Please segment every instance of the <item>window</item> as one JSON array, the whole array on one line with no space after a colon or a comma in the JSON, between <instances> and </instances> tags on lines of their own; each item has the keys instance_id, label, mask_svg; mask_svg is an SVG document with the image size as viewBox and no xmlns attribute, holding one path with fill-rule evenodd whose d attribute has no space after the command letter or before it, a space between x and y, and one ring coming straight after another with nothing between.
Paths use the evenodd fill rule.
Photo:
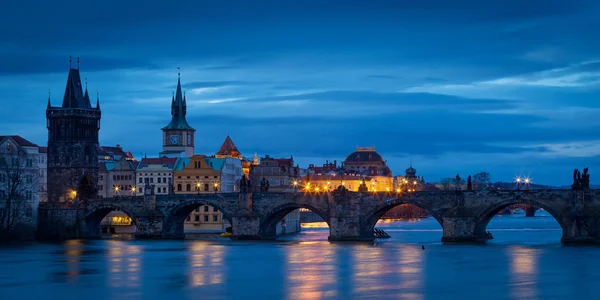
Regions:
<instances>
[{"instance_id":1,"label":"window","mask_svg":"<svg viewBox=\"0 0 600 300\"><path fill-rule=\"evenodd\" d=\"M218 215L213 215L213 222L218 222Z\"/></svg>"},{"instance_id":2,"label":"window","mask_svg":"<svg viewBox=\"0 0 600 300\"><path fill-rule=\"evenodd\" d=\"M143 193L143 188L140 187L139 189L139 193Z\"/></svg>"},{"instance_id":3,"label":"window","mask_svg":"<svg viewBox=\"0 0 600 300\"><path fill-rule=\"evenodd\" d=\"M181 192L182 190L182 186L183 185L179 184L177 186L177 191Z\"/></svg>"},{"instance_id":4,"label":"window","mask_svg":"<svg viewBox=\"0 0 600 300\"><path fill-rule=\"evenodd\" d=\"M199 215L196 215L195 217L195 221L200 221Z\"/></svg>"},{"instance_id":5,"label":"window","mask_svg":"<svg viewBox=\"0 0 600 300\"><path fill-rule=\"evenodd\" d=\"M157 183L161 183L161 179L159 176L157 179Z\"/></svg>"},{"instance_id":6,"label":"window","mask_svg":"<svg viewBox=\"0 0 600 300\"><path fill-rule=\"evenodd\" d=\"M204 212L208 212L209 210L209 206L204 206Z\"/></svg>"},{"instance_id":7,"label":"window","mask_svg":"<svg viewBox=\"0 0 600 300\"><path fill-rule=\"evenodd\" d=\"M115 175L113 175L113 181L116 181L117 180L117 176Z\"/></svg>"},{"instance_id":8,"label":"window","mask_svg":"<svg viewBox=\"0 0 600 300\"><path fill-rule=\"evenodd\" d=\"M208 222L209 216L207 215L204 216L204 221L207 222Z\"/></svg>"},{"instance_id":9,"label":"window","mask_svg":"<svg viewBox=\"0 0 600 300\"><path fill-rule=\"evenodd\" d=\"M143 178L140 177L138 181L138 183L143 183Z\"/></svg>"},{"instance_id":10,"label":"window","mask_svg":"<svg viewBox=\"0 0 600 300\"><path fill-rule=\"evenodd\" d=\"M150 183L151 183L155 182L153 181L153 177L150 178Z\"/></svg>"},{"instance_id":11,"label":"window","mask_svg":"<svg viewBox=\"0 0 600 300\"><path fill-rule=\"evenodd\" d=\"M167 191L166 187L163 187L163 193L167 193Z\"/></svg>"},{"instance_id":12,"label":"window","mask_svg":"<svg viewBox=\"0 0 600 300\"><path fill-rule=\"evenodd\" d=\"M204 184L204 191L209 191L209 185L208 184Z\"/></svg>"},{"instance_id":13,"label":"window","mask_svg":"<svg viewBox=\"0 0 600 300\"><path fill-rule=\"evenodd\" d=\"M186 186L186 191L189 191L187 192L191 191L191 186L192 185L188 184Z\"/></svg>"},{"instance_id":14,"label":"window","mask_svg":"<svg viewBox=\"0 0 600 300\"><path fill-rule=\"evenodd\" d=\"M218 212L217 208L215 207L213 207L213 212Z\"/></svg>"},{"instance_id":15,"label":"window","mask_svg":"<svg viewBox=\"0 0 600 300\"><path fill-rule=\"evenodd\" d=\"M163 179L163 183L167 183L167 179L165 176Z\"/></svg>"}]
</instances>

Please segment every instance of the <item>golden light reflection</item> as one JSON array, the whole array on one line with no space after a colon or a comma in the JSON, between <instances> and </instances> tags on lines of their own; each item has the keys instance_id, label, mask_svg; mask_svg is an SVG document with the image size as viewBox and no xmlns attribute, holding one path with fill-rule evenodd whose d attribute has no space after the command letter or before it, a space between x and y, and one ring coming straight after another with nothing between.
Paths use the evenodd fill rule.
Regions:
<instances>
[{"instance_id":1,"label":"golden light reflection","mask_svg":"<svg viewBox=\"0 0 600 300\"><path fill-rule=\"evenodd\" d=\"M354 267L352 287L354 287L353 294L358 298L367 298L375 294L394 295L395 298L406 299L424 299L423 290L424 290L423 259L424 254L420 247L414 246L408 246L400 248L396 250L386 249L379 247L367 246L369 247L360 248L353 252ZM393 264L388 263L390 259L399 261Z\"/></svg>"},{"instance_id":2,"label":"golden light reflection","mask_svg":"<svg viewBox=\"0 0 600 300\"><path fill-rule=\"evenodd\" d=\"M76 282L79 280L81 259L83 246L82 240L69 240L65 242L65 253L67 265L67 282Z\"/></svg>"},{"instance_id":3,"label":"golden light reflection","mask_svg":"<svg viewBox=\"0 0 600 300\"><path fill-rule=\"evenodd\" d=\"M141 248L136 245L131 245L124 241L113 240L108 242L109 246L108 260L109 264L109 284L114 287L124 287L135 288L140 286L141 262Z\"/></svg>"},{"instance_id":4,"label":"golden light reflection","mask_svg":"<svg viewBox=\"0 0 600 300\"><path fill-rule=\"evenodd\" d=\"M196 242L190 245L190 265L189 276L190 284L195 287L213 284L221 284L225 280L223 271L224 267L224 259L226 247L222 245L215 245L204 242Z\"/></svg>"},{"instance_id":5,"label":"golden light reflection","mask_svg":"<svg viewBox=\"0 0 600 300\"><path fill-rule=\"evenodd\" d=\"M516 299L534 299L538 298L537 283L539 252L538 250L521 246L513 246L508 249L507 257L509 255L511 275L510 276L511 298Z\"/></svg>"},{"instance_id":6,"label":"golden light reflection","mask_svg":"<svg viewBox=\"0 0 600 300\"><path fill-rule=\"evenodd\" d=\"M299 299L306 300L328 298L337 298L336 275L333 247L319 247L312 244L300 244L296 246L286 248L287 258L287 271L284 273L288 275L286 284L288 293L286 299Z\"/></svg>"}]
</instances>

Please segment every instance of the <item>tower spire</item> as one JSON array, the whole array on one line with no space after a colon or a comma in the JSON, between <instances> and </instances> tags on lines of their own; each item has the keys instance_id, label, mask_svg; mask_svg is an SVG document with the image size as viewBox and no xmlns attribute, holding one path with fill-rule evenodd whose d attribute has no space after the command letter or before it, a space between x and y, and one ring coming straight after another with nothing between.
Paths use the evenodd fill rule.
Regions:
<instances>
[{"instance_id":1,"label":"tower spire","mask_svg":"<svg viewBox=\"0 0 600 300\"><path fill-rule=\"evenodd\" d=\"M69 66L71 70L72 67L72 56L69 56Z\"/></svg>"},{"instance_id":2,"label":"tower spire","mask_svg":"<svg viewBox=\"0 0 600 300\"><path fill-rule=\"evenodd\" d=\"M51 91L49 88L48 93L48 101L47 108L51 108Z\"/></svg>"},{"instance_id":3,"label":"tower spire","mask_svg":"<svg viewBox=\"0 0 600 300\"><path fill-rule=\"evenodd\" d=\"M77 68L79 71L80 67L80 60L78 56L77 58Z\"/></svg>"},{"instance_id":4,"label":"tower spire","mask_svg":"<svg viewBox=\"0 0 600 300\"><path fill-rule=\"evenodd\" d=\"M99 110L100 110L99 95L98 89L97 91L96 89L97 96L97 100L96 109Z\"/></svg>"}]
</instances>

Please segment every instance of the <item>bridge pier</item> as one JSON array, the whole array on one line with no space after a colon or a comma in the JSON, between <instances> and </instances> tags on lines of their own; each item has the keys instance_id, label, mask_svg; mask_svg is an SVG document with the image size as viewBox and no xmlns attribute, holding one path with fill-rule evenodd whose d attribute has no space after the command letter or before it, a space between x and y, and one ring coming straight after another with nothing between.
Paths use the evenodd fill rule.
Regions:
<instances>
[{"instance_id":1,"label":"bridge pier","mask_svg":"<svg viewBox=\"0 0 600 300\"><path fill-rule=\"evenodd\" d=\"M330 217L329 224L330 230L330 234L328 238L329 241L370 241L374 240L374 235L372 229L367 231L363 230L361 231L360 223L360 219L357 217L353 217Z\"/></svg>"},{"instance_id":2,"label":"bridge pier","mask_svg":"<svg viewBox=\"0 0 600 300\"><path fill-rule=\"evenodd\" d=\"M261 236L260 228L261 222L261 218L251 213L244 214L232 217L232 234L231 239L236 240L258 240L267 239L269 238Z\"/></svg>"},{"instance_id":3,"label":"bridge pier","mask_svg":"<svg viewBox=\"0 0 600 300\"><path fill-rule=\"evenodd\" d=\"M523 209L525 212L526 217L534 217L535 215L535 211L538 209L532 205L526 205Z\"/></svg>"},{"instance_id":4,"label":"bridge pier","mask_svg":"<svg viewBox=\"0 0 600 300\"><path fill-rule=\"evenodd\" d=\"M473 216L454 216L450 217L442 217L443 222L442 226L443 230L443 235L441 241L449 243L470 242L479 243L487 241L487 235L484 228L478 228L477 223L477 218Z\"/></svg>"},{"instance_id":5,"label":"bridge pier","mask_svg":"<svg viewBox=\"0 0 600 300\"><path fill-rule=\"evenodd\" d=\"M561 239L561 243L566 244L595 244L600 243L600 219L592 216L576 216L568 218L563 218L561 225L563 228L563 235Z\"/></svg>"},{"instance_id":6,"label":"bridge pier","mask_svg":"<svg viewBox=\"0 0 600 300\"><path fill-rule=\"evenodd\" d=\"M171 231L167 232L164 223L164 216L154 213L146 213L142 215L137 215L135 218L135 222L137 230L134 237L141 239L149 239L172 238L179 238L183 239L185 236L175 236L171 234L175 233L179 231Z\"/></svg>"}]
</instances>

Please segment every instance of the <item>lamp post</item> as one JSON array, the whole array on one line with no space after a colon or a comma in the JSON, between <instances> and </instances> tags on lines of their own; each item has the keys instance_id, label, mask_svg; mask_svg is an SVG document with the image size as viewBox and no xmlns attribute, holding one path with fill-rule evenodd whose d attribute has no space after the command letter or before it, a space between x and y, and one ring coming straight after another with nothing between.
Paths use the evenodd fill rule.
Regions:
<instances>
[{"instance_id":1,"label":"lamp post","mask_svg":"<svg viewBox=\"0 0 600 300\"><path fill-rule=\"evenodd\" d=\"M298 185L298 181L296 180L295 179L292 183L293 187L294 187L294 191L297 192Z\"/></svg>"},{"instance_id":2,"label":"lamp post","mask_svg":"<svg viewBox=\"0 0 600 300\"><path fill-rule=\"evenodd\" d=\"M114 188L114 192L116 198L118 196L119 188L120 187L116 186Z\"/></svg>"},{"instance_id":3,"label":"lamp post","mask_svg":"<svg viewBox=\"0 0 600 300\"><path fill-rule=\"evenodd\" d=\"M521 179L522 178L518 177L516 179L517 190L520 190Z\"/></svg>"},{"instance_id":4,"label":"lamp post","mask_svg":"<svg viewBox=\"0 0 600 300\"><path fill-rule=\"evenodd\" d=\"M196 184L196 189L198 194L200 194L200 184L198 181Z\"/></svg>"},{"instance_id":5,"label":"lamp post","mask_svg":"<svg viewBox=\"0 0 600 300\"><path fill-rule=\"evenodd\" d=\"M524 179L525 185L525 189L528 189L529 187L529 185L531 182L530 178L526 178Z\"/></svg>"},{"instance_id":6,"label":"lamp post","mask_svg":"<svg viewBox=\"0 0 600 300\"><path fill-rule=\"evenodd\" d=\"M132 186L131 189L132 196L135 196L136 192L136 187L134 186Z\"/></svg>"},{"instance_id":7,"label":"lamp post","mask_svg":"<svg viewBox=\"0 0 600 300\"><path fill-rule=\"evenodd\" d=\"M213 185L214 189L214 192L217 193L218 189L218 184L216 181Z\"/></svg>"}]
</instances>

